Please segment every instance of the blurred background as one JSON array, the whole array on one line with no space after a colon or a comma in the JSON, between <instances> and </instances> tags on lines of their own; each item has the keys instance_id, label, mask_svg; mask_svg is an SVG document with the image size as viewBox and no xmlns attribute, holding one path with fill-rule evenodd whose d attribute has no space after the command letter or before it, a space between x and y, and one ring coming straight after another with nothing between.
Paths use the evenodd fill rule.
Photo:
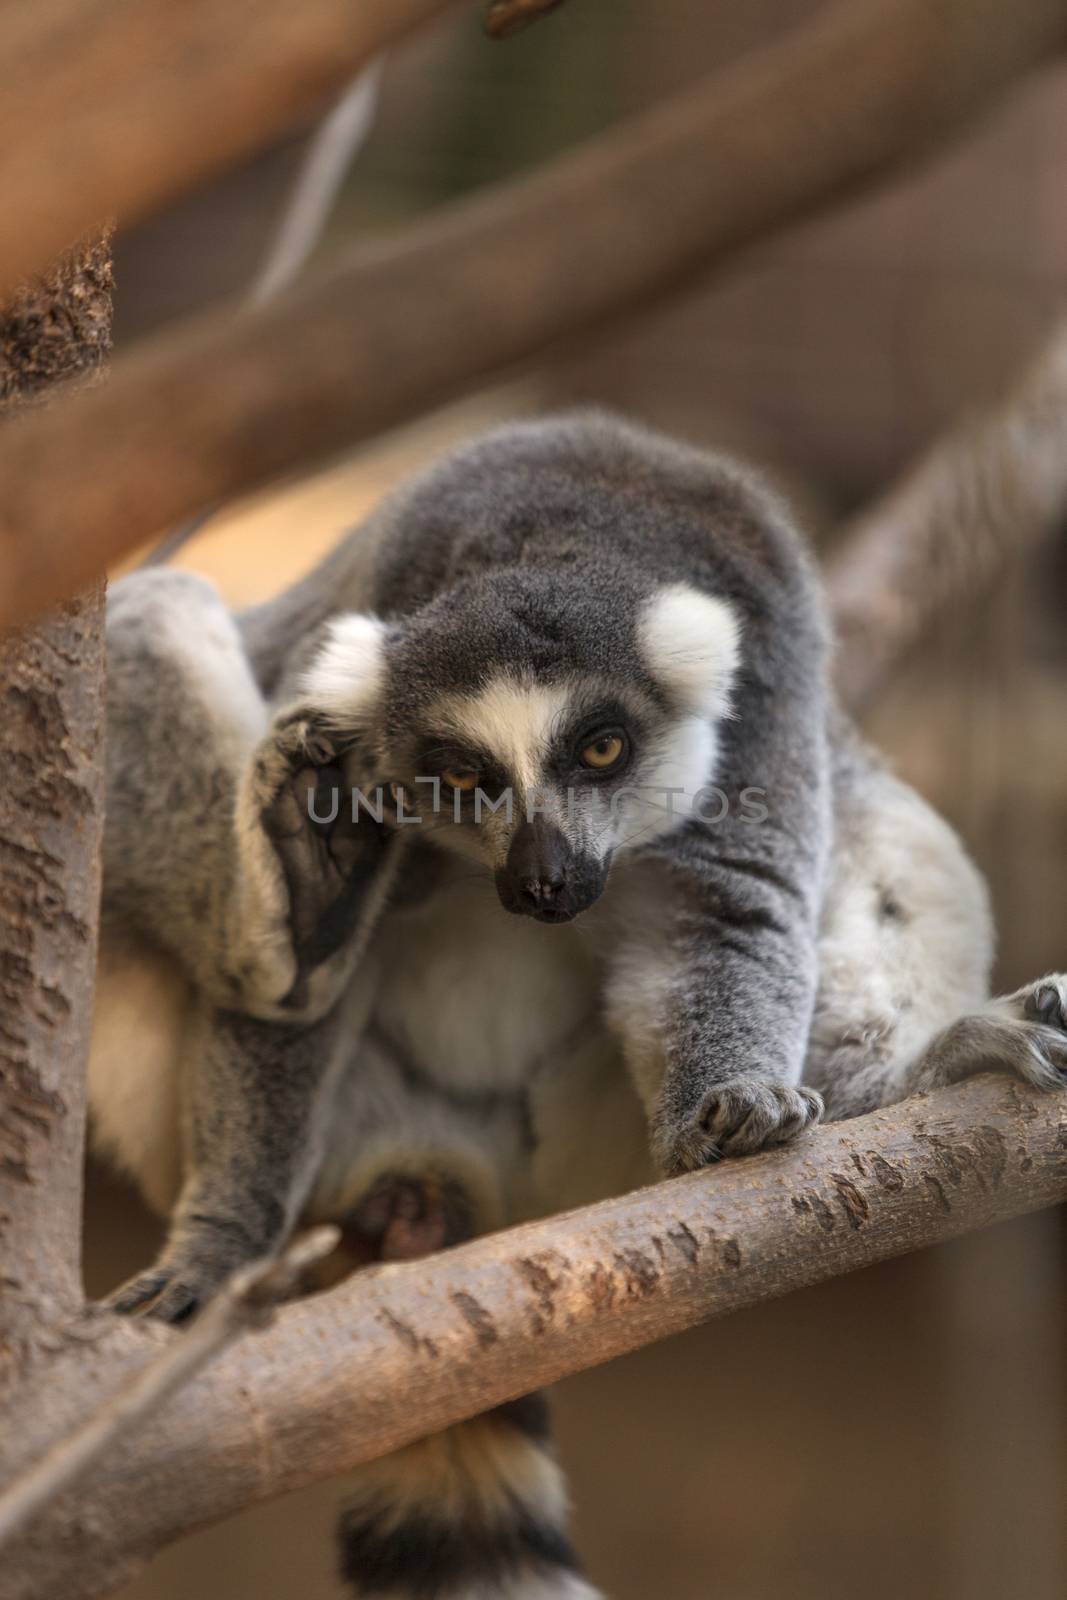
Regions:
<instances>
[{"instance_id":1,"label":"blurred background","mask_svg":"<svg viewBox=\"0 0 1067 1600\"><path fill-rule=\"evenodd\" d=\"M1067 1328L1062 1217L1047 1214L790 1297L570 1381L558 1393L559 1437L576 1498L576 1537L592 1574L616 1600L873 1600L905 1593L917 1600L1061 1600L1067 1592ZM1067 283L1067 66L1033 79L963 143L863 202L784 235L717 280L518 381L450 408L275 493L219 510L175 559L215 577L236 605L266 596L298 575L396 481L462 436L501 417L587 399L605 403L694 440L740 450L778 477L821 549L846 515L879 491L950 419L996 395L1049 329ZM370 135L357 151L320 245L321 252L395 228L428 208L522 169L763 43L821 9L816 0L750 0L742 7L687 0L577 0L504 48L484 40L473 25L437 28L384 63ZM998 987L1065 965L1067 950L1066 545L1063 541L974 610L950 620L872 708L867 726L901 771L952 819L992 882L1001 936ZM241 296L260 268L307 148L301 137L118 243L116 325L120 348L220 296ZM336 1600L331 1523L343 1486L331 1483L200 1534L162 1554L125 1599ZM102 1292L150 1257L158 1230L130 1192L94 1170L87 1224L89 1292Z\"/></svg>"}]
</instances>

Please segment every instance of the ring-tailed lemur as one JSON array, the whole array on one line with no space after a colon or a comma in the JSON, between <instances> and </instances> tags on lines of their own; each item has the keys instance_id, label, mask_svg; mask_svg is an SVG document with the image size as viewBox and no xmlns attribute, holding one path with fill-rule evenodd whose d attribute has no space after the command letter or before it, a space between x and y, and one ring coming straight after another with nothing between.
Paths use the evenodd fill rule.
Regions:
<instances>
[{"instance_id":1,"label":"ring-tailed lemur","mask_svg":"<svg viewBox=\"0 0 1067 1600\"><path fill-rule=\"evenodd\" d=\"M233 618L205 582L152 571L116 583L109 602L110 762L103 947L90 1089L97 1133L173 1221L162 1259L117 1295L117 1306L178 1321L241 1262L272 1249L300 1216L341 1219L354 1258L409 1255L642 1176L642 1151L666 1174L792 1139L821 1114L848 1116L989 1065L1051 1087L1067 1075L1067 983L1058 976L989 1002L991 928L984 887L950 829L860 745L830 702L819 586L782 506L744 470L603 416L585 414L505 428L471 444L401 491L304 581L272 603ZM357 1593L401 1600L560 1600L591 1596L564 1537L564 1494L537 1402L504 1409L362 1471L343 1522L344 1567Z\"/></svg>"}]
</instances>

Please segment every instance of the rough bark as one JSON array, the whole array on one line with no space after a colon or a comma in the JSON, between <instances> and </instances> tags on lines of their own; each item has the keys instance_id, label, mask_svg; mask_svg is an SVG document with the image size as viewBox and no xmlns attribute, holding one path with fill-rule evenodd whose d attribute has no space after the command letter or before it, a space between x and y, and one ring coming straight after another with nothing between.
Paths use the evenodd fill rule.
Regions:
<instances>
[{"instance_id":1,"label":"rough bark","mask_svg":"<svg viewBox=\"0 0 1067 1600\"><path fill-rule=\"evenodd\" d=\"M0 1547L38 1517L56 1497L84 1479L100 1458L149 1418L220 1353L248 1331L267 1327L280 1300L291 1298L299 1288L306 1269L330 1253L340 1240L340 1229L325 1225L303 1235L277 1258L251 1264L234 1274L189 1331L170 1343L112 1401L91 1415L85 1424L61 1440L8 1488L0 1488Z\"/></svg>"},{"instance_id":2,"label":"rough bark","mask_svg":"<svg viewBox=\"0 0 1067 1600\"><path fill-rule=\"evenodd\" d=\"M194 1526L353 1466L497 1403L716 1316L1067 1198L1067 1096L1041 1096L1006 1079L986 1077L849 1122L821 1128L789 1150L734 1161L605 1203L491 1236L427 1261L369 1269L332 1292L284 1309L269 1332L245 1340L199 1377L142 1432L99 1466L85 1491L62 1499L5 1556L6 1600L80 1600L107 1591L117 1568ZM103 1334L90 1362L82 1350L61 1353L48 1370L51 1404L45 1438L32 1393L12 1433L25 1460L114 1394L151 1358L163 1333L128 1327Z\"/></svg>"},{"instance_id":3,"label":"rough bark","mask_svg":"<svg viewBox=\"0 0 1067 1600\"><path fill-rule=\"evenodd\" d=\"M846 529L828 576L838 642L837 679L846 702L857 709L888 679L892 668L922 637L938 617L965 607L993 584L1010 563L1026 556L1043 540L1067 525L1067 320L1061 320L1039 354L998 406L967 420L941 440L881 498Z\"/></svg>"},{"instance_id":4,"label":"rough bark","mask_svg":"<svg viewBox=\"0 0 1067 1600\"><path fill-rule=\"evenodd\" d=\"M98 376L110 352L112 271L108 243L97 234L66 254L51 268L0 307L0 419L45 398L55 398L58 387Z\"/></svg>"},{"instance_id":5,"label":"rough bark","mask_svg":"<svg viewBox=\"0 0 1067 1600\"><path fill-rule=\"evenodd\" d=\"M103 679L102 585L0 641L0 1380L25 1355L43 1321L80 1303L80 1244L84 1082L94 969L102 800ZM110 257L108 240L98 237L70 252L45 278L28 286L0 311L0 413L14 413L22 402L35 403L61 384L83 384L97 376L108 354L110 335ZM4 431L16 432L25 422L9 414Z\"/></svg>"},{"instance_id":6,"label":"rough bark","mask_svg":"<svg viewBox=\"0 0 1067 1600\"><path fill-rule=\"evenodd\" d=\"M34 0L34 4L6 6L0 19L0 185L7 219L18 219L0 232L0 286L17 283L106 215L117 215L127 227L192 187L264 147L296 123L312 117L373 55L433 15L459 6L455 0L268 0Z\"/></svg>"},{"instance_id":7,"label":"rough bark","mask_svg":"<svg viewBox=\"0 0 1067 1600\"><path fill-rule=\"evenodd\" d=\"M804 30L534 177L441 213L394 242L368 247L259 312L202 317L119 363L106 392L31 421L0 443L0 625L59 597L132 547L199 509L371 435L552 344L641 304L813 208L841 197L960 128L1022 72L1055 51L1067 37L1063 0L1030 0L1007 8L997 0L844 0Z\"/></svg>"}]
</instances>

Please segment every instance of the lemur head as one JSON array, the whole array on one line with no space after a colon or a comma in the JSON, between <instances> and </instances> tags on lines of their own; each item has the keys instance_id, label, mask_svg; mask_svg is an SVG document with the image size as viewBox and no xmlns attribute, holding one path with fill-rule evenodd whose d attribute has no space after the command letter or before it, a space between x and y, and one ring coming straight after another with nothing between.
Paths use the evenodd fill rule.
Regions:
<instances>
[{"instance_id":1,"label":"lemur head","mask_svg":"<svg viewBox=\"0 0 1067 1600\"><path fill-rule=\"evenodd\" d=\"M304 682L307 695L333 722L372 749L397 827L418 825L434 842L474 858L492 871L504 908L548 922L566 922L591 906L602 892L613 857L682 822L691 799L713 780L717 722L725 715L738 653L739 625L729 603L678 583L654 588L575 564L562 569L514 568L463 581L414 616L395 624L353 614L336 619Z\"/></svg>"}]
</instances>

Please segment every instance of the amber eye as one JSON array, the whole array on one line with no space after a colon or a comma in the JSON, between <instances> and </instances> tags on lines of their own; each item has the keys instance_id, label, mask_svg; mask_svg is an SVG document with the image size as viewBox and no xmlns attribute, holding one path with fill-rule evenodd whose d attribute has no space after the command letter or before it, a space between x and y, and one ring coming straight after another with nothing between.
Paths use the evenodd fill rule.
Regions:
<instances>
[{"instance_id":1,"label":"amber eye","mask_svg":"<svg viewBox=\"0 0 1067 1600\"><path fill-rule=\"evenodd\" d=\"M596 770L604 771L616 765L623 755L625 746L622 738L616 734L606 733L588 744L581 752L580 759L586 767Z\"/></svg>"},{"instance_id":2,"label":"amber eye","mask_svg":"<svg viewBox=\"0 0 1067 1600\"><path fill-rule=\"evenodd\" d=\"M473 770L447 770L441 773L441 779L449 788L463 792L470 792L479 784L480 773Z\"/></svg>"}]
</instances>

